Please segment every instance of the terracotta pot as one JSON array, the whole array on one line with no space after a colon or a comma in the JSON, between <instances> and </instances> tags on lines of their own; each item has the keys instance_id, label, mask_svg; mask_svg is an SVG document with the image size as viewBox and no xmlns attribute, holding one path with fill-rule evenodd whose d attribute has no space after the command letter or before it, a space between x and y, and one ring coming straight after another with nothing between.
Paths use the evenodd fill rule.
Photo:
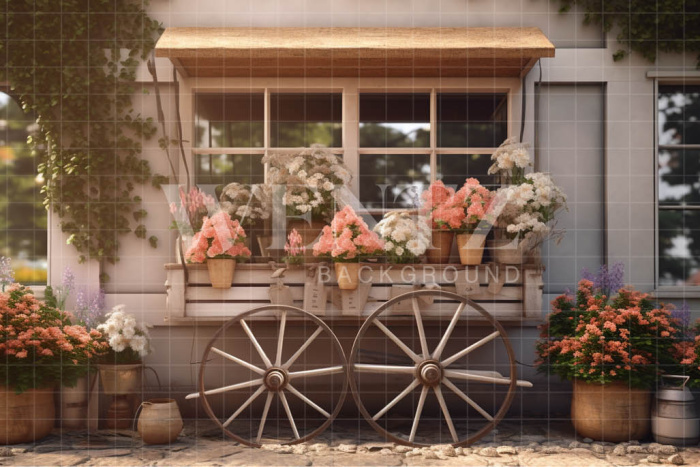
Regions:
<instances>
[{"instance_id":1,"label":"terracotta pot","mask_svg":"<svg viewBox=\"0 0 700 467\"><path fill-rule=\"evenodd\" d=\"M486 235L482 234L474 234L459 234L456 236L458 249L460 257L461 264L466 265L481 265L486 238Z\"/></svg>"},{"instance_id":2,"label":"terracotta pot","mask_svg":"<svg viewBox=\"0 0 700 467\"><path fill-rule=\"evenodd\" d=\"M428 262L432 264L448 264L449 262L454 236L454 232L445 230L432 230L432 245L426 252Z\"/></svg>"},{"instance_id":3,"label":"terracotta pot","mask_svg":"<svg viewBox=\"0 0 700 467\"><path fill-rule=\"evenodd\" d=\"M650 428L650 418L651 396L650 391L630 388L625 382L618 382L606 384L598 384L575 380L573 386L572 408L571 417L575 430L580 436L607 442L619 442L642 439L648 435Z\"/></svg>"},{"instance_id":4,"label":"terracotta pot","mask_svg":"<svg viewBox=\"0 0 700 467\"><path fill-rule=\"evenodd\" d=\"M110 364L102 364L98 365L103 393L111 395L120 395L131 394L141 392L142 386L142 380L143 364L139 363L135 364L120 364L116 365Z\"/></svg>"},{"instance_id":5,"label":"terracotta pot","mask_svg":"<svg viewBox=\"0 0 700 467\"><path fill-rule=\"evenodd\" d=\"M59 393L60 401L60 412L59 421L62 428L72 430L79 430L87 427L88 415L88 404L91 392L97 390L96 383L97 374L92 374L81 377L77 382L76 387L62 387Z\"/></svg>"},{"instance_id":6,"label":"terracotta pot","mask_svg":"<svg viewBox=\"0 0 700 467\"><path fill-rule=\"evenodd\" d=\"M208 258L206 262L209 273L210 281L213 288L222 289L227 289L231 288L233 280L236 264L236 259L218 259Z\"/></svg>"},{"instance_id":7,"label":"terracotta pot","mask_svg":"<svg viewBox=\"0 0 700 467\"><path fill-rule=\"evenodd\" d=\"M176 401L172 399L152 399L142 403L142 410L138 420L138 431L145 444L168 444L175 441L183 428L183 421Z\"/></svg>"},{"instance_id":8,"label":"terracotta pot","mask_svg":"<svg viewBox=\"0 0 700 467\"><path fill-rule=\"evenodd\" d=\"M50 434L55 424L55 414L54 389L31 389L17 395L14 389L0 385L0 445L34 442L43 438Z\"/></svg>"},{"instance_id":9,"label":"terracotta pot","mask_svg":"<svg viewBox=\"0 0 700 467\"><path fill-rule=\"evenodd\" d=\"M334 263L338 285L341 290L356 290L359 284L359 275L360 263Z\"/></svg>"}]
</instances>

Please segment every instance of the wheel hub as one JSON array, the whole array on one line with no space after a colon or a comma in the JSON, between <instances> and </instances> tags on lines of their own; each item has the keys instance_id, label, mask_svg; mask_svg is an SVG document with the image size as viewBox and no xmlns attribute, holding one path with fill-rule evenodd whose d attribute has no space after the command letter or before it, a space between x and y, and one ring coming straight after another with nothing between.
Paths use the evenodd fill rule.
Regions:
<instances>
[{"instance_id":1,"label":"wheel hub","mask_svg":"<svg viewBox=\"0 0 700 467\"><path fill-rule=\"evenodd\" d=\"M426 360L417 366L416 376L421 383L425 385L434 386L438 385L441 381L443 376L443 371L439 362L434 360Z\"/></svg>"},{"instance_id":2,"label":"wheel hub","mask_svg":"<svg viewBox=\"0 0 700 467\"><path fill-rule=\"evenodd\" d=\"M288 377L286 371L280 368L270 368L266 373L263 379L265 386L271 391L281 391L288 383Z\"/></svg>"}]
</instances>

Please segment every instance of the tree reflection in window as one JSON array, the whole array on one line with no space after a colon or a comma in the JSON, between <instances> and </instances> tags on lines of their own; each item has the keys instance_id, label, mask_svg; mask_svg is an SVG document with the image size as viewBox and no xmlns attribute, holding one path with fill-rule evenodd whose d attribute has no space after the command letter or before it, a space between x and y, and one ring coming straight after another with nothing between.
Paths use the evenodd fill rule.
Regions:
<instances>
[{"instance_id":1,"label":"tree reflection in window","mask_svg":"<svg viewBox=\"0 0 700 467\"><path fill-rule=\"evenodd\" d=\"M16 280L21 283L34 285L47 283L47 212L43 205L41 190L43 179L38 176L38 159L33 155L26 138L37 130L36 119L32 116L24 114L17 102L7 94L0 92L0 254L11 258Z\"/></svg>"},{"instance_id":2,"label":"tree reflection in window","mask_svg":"<svg viewBox=\"0 0 700 467\"><path fill-rule=\"evenodd\" d=\"M700 85L660 85L659 89L658 110L659 140L659 184L658 188L659 202L659 227L658 238L659 260L659 285L700 285Z\"/></svg>"}]
</instances>

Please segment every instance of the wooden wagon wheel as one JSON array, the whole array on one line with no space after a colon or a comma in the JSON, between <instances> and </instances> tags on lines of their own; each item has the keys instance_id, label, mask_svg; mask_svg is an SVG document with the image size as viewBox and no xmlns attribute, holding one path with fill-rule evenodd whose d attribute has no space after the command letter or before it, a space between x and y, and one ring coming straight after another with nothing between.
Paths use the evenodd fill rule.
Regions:
<instances>
[{"instance_id":1,"label":"wooden wagon wheel","mask_svg":"<svg viewBox=\"0 0 700 467\"><path fill-rule=\"evenodd\" d=\"M314 315L296 307L281 305L268 305L251 310L230 320L220 328L207 345L202 358L198 382L199 392L188 395L187 398L200 398L208 416L221 427L226 435L247 446L260 447L266 427L271 433L280 433L280 427L273 431L269 420L272 403L276 395L283 407L286 417L279 416L278 426L288 422L287 431L291 430L291 437L272 437L268 434L264 437L271 442L286 444L296 444L312 439L327 428L341 409L347 390L347 361L339 341L328 325ZM226 413L223 420L217 416L210 400L214 395L246 390L254 391L232 414ZM214 369L213 376L219 379L228 370L248 370L250 375L247 380L209 389L205 388L208 368L212 367L212 360L228 365L228 369ZM301 400L314 415L320 414L320 426L303 431L298 429L288 398L289 394ZM320 353L326 362L335 358L337 364L311 369L293 369L295 364L300 368L300 357L314 345L324 344L324 337L331 348ZM260 337L256 338L251 325L255 321L249 318L259 317L263 314L279 317L276 336L267 336L271 342L267 352ZM334 396L336 400L329 404L317 403L296 387L309 379L322 385L324 394L330 393L334 383L338 387L339 377L342 387ZM302 338L303 343L299 346L290 346L284 332L289 318L296 319L296 327L308 332ZM249 436L241 436L230 429L231 424L246 410L254 412L250 418ZM219 347L227 341L232 341L242 349L247 347L251 354L249 361ZM253 404L262 394L266 395L264 406L260 408L259 423L254 422L259 413L253 409ZM302 422L305 426L311 417L303 415Z\"/></svg>"},{"instance_id":2,"label":"wooden wagon wheel","mask_svg":"<svg viewBox=\"0 0 700 467\"><path fill-rule=\"evenodd\" d=\"M376 431L392 441L402 444L416 446L426 446L444 443L441 438L433 442L416 442L415 438L429 393L434 393L440 409L434 408L440 418L439 412L450 433L444 435L455 446L463 446L473 443L491 431L505 415L513 400L517 384L529 387L530 383L517 381L514 352L503 327L479 305L464 297L453 293L437 290L426 290L407 293L389 300L367 318L355 339L350 356L348 368L350 388L359 410ZM509 377L504 377L496 372L472 371L467 368L458 369L458 362L477 349L493 341L498 337L505 348L509 362ZM395 396L382 409L371 414L365 406L365 401L369 400L361 391L358 379L368 374L376 380L384 376L389 392L398 384L404 389ZM459 384L480 385L486 384L507 386L507 392L495 414L491 414L483 408L455 383ZM412 305L413 314L407 318L411 332L416 330L421 349L415 351L405 338L401 340L392 329L392 306L407 299ZM421 307L426 308L426 299L434 299L433 307L444 308L451 320L441 336L435 336L436 345L431 349L423 322ZM468 305L486 320L479 325L481 329L486 329L487 335L467 345L466 337L455 338L453 332L461 320L466 321L463 312ZM407 419L403 430L399 427L397 436L377 422L392 423L387 416L397 404L406 398L410 393L413 397L413 415ZM389 354L391 350L402 351L394 359L402 359L406 364L372 364L360 362L370 352L363 348L381 339L385 344L385 353ZM447 395L454 397L456 404L451 407L467 411L469 407L478 414L476 421L479 426L485 422L483 427L469 435L470 417L465 417L466 429L455 427L446 399ZM371 328L377 328L371 332L379 337L363 339ZM446 358L443 353L447 347L452 349ZM409 421L411 425L410 432L404 433ZM439 429L433 436L443 438ZM420 390L417 403L414 398ZM394 324L402 318L395 317ZM374 389L373 394L382 392ZM387 339L394 344L388 345ZM489 324L494 330L488 330Z\"/></svg>"}]
</instances>

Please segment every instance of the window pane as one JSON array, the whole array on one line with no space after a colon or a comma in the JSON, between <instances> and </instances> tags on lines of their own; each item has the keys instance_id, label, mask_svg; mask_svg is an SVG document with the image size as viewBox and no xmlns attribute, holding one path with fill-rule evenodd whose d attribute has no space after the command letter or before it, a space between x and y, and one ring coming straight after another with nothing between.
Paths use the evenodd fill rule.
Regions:
<instances>
[{"instance_id":1,"label":"window pane","mask_svg":"<svg viewBox=\"0 0 700 467\"><path fill-rule=\"evenodd\" d=\"M660 145L683 144L700 144L700 85L661 85L659 89L658 113L659 135L659 141Z\"/></svg>"},{"instance_id":2,"label":"window pane","mask_svg":"<svg viewBox=\"0 0 700 467\"><path fill-rule=\"evenodd\" d=\"M430 147L430 93L367 93L360 96L360 147Z\"/></svg>"},{"instance_id":3,"label":"window pane","mask_svg":"<svg viewBox=\"0 0 700 467\"><path fill-rule=\"evenodd\" d=\"M700 285L700 266L699 262L700 254L700 211L680 210L659 210L659 285Z\"/></svg>"},{"instance_id":4,"label":"window pane","mask_svg":"<svg viewBox=\"0 0 700 467\"><path fill-rule=\"evenodd\" d=\"M383 209L410 208L417 207L420 203L420 194L430 183L430 158L429 154L413 155L404 154L398 155L365 155L360 155L360 201L367 208Z\"/></svg>"},{"instance_id":5,"label":"window pane","mask_svg":"<svg viewBox=\"0 0 700 467\"><path fill-rule=\"evenodd\" d=\"M262 155L239 154L231 155L205 155L197 154L196 161L195 175L197 184L206 185L222 185L234 182L247 184L264 183L264 167L262 163Z\"/></svg>"},{"instance_id":6,"label":"window pane","mask_svg":"<svg viewBox=\"0 0 700 467\"><path fill-rule=\"evenodd\" d=\"M439 93L437 97L438 133L438 147L498 147L507 137L507 93L489 94Z\"/></svg>"},{"instance_id":7,"label":"window pane","mask_svg":"<svg viewBox=\"0 0 700 467\"><path fill-rule=\"evenodd\" d=\"M700 205L700 150L659 150L659 201L663 204L677 204L682 203L696 205Z\"/></svg>"},{"instance_id":8,"label":"window pane","mask_svg":"<svg viewBox=\"0 0 700 467\"><path fill-rule=\"evenodd\" d=\"M264 97L262 93L250 94L240 93L242 94L195 94L195 147L262 147L264 143Z\"/></svg>"},{"instance_id":9,"label":"window pane","mask_svg":"<svg viewBox=\"0 0 700 467\"><path fill-rule=\"evenodd\" d=\"M469 155L437 154L437 179L442 180L445 185L458 189L463 185L466 179L471 177L476 178L484 185L492 189L497 187L497 181L493 175L488 175L488 169L492 164L490 154L471 154Z\"/></svg>"},{"instance_id":10,"label":"window pane","mask_svg":"<svg viewBox=\"0 0 700 467\"><path fill-rule=\"evenodd\" d=\"M45 284L47 279L47 214L43 204L43 196L40 191L44 181L37 179L37 158L33 156L27 142L27 136L32 134L36 127L35 119L23 113L16 101L6 94L0 92L0 255L11 258L16 280L26 285Z\"/></svg>"},{"instance_id":11,"label":"window pane","mask_svg":"<svg viewBox=\"0 0 700 467\"><path fill-rule=\"evenodd\" d=\"M271 117L270 128L271 146L276 147L308 147L314 144L321 144L328 147L342 148L342 95L338 93L280 93L271 95Z\"/></svg>"}]
</instances>

